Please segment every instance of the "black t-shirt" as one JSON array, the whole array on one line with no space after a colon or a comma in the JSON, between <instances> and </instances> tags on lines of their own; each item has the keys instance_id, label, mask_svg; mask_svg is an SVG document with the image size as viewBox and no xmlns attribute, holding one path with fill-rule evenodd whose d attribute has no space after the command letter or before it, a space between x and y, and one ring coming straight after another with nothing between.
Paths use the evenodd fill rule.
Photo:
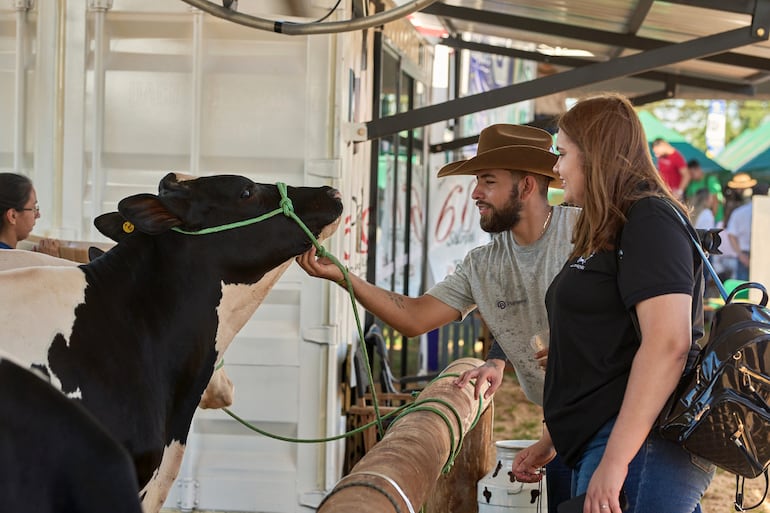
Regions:
<instances>
[{"instance_id":1,"label":"black t-shirt","mask_svg":"<svg viewBox=\"0 0 770 513\"><path fill-rule=\"evenodd\" d=\"M702 272L695 272L700 260L683 225L667 202L659 198L645 198L635 203L627 215L618 250L605 251L568 261L550 285L546 297L551 339L544 391L544 407L545 419L557 451L569 466L575 467L585 445L606 422L618 414L624 395L633 359L640 344L629 310L645 299L671 293L693 294L693 342L702 337Z\"/></svg>"}]
</instances>

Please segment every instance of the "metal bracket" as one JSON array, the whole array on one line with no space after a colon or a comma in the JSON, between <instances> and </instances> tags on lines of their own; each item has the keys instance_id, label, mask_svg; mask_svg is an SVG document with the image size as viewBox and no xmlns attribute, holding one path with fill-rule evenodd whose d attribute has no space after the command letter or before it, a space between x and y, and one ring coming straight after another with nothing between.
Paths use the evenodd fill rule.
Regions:
<instances>
[{"instance_id":1,"label":"metal bracket","mask_svg":"<svg viewBox=\"0 0 770 513\"><path fill-rule=\"evenodd\" d=\"M761 40L767 40L770 35L770 0L756 0L755 8L752 18L752 34L757 38Z\"/></svg>"},{"instance_id":2,"label":"metal bracket","mask_svg":"<svg viewBox=\"0 0 770 513\"><path fill-rule=\"evenodd\" d=\"M88 0L88 9L91 10L103 11L110 10L113 5L113 0Z\"/></svg>"},{"instance_id":3,"label":"metal bracket","mask_svg":"<svg viewBox=\"0 0 770 513\"><path fill-rule=\"evenodd\" d=\"M181 511L191 511L197 507L199 503L199 499L198 497L200 485L197 480L190 478L184 478L177 481L177 485L180 489L179 498L177 501L177 505Z\"/></svg>"},{"instance_id":4,"label":"metal bracket","mask_svg":"<svg viewBox=\"0 0 770 513\"><path fill-rule=\"evenodd\" d=\"M306 161L306 172L310 175L316 176L324 178L339 179L341 178L342 168L340 159L318 159Z\"/></svg>"},{"instance_id":5,"label":"metal bracket","mask_svg":"<svg viewBox=\"0 0 770 513\"><path fill-rule=\"evenodd\" d=\"M342 132L343 140L350 142L364 142L368 140L368 129L366 123L344 123L341 130Z\"/></svg>"},{"instance_id":6,"label":"metal bracket","mask_svg":"<svg viewBox=\"0 0 770 513\"><path fill-rule=\"evenodd\" d=\"M308 328L302 331L302 337L304 341L321 345L332 345L335 341L335 336L337 332L337 326L333 325L327 325Z\"/></svg>"},{"instance_id":7,"label":"metal bracket","mask_svg":"<svg viewBox=\"0 0 770 513\"><path fill-rule=\"evenodd\" d=\"M11 5L13 9L17 11L24 10L31 10L34 6L34 0L11 0Z\"/></svg>"}]
</instances>

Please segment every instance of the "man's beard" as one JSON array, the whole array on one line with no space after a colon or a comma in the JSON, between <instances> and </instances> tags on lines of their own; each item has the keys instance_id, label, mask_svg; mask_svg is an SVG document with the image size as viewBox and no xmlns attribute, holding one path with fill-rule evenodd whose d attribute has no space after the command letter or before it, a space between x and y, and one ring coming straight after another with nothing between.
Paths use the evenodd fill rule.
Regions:
<instances>
[{"instance_id":1,"label":"man's beard","mask_svg":"<svg viewBox=\"0 0 770 513\"><path fill-rule=\"evenodd\" d=\"M486 216L482 216L480 220L480 226L485 232L492 233L500 233L511 229L521 220L521 213L523 206L519 199L518 190L515 186L507 203L499 210L496 209L487 203L483 203L491 208L491 213Z\"/></svg>"}]
</instances>

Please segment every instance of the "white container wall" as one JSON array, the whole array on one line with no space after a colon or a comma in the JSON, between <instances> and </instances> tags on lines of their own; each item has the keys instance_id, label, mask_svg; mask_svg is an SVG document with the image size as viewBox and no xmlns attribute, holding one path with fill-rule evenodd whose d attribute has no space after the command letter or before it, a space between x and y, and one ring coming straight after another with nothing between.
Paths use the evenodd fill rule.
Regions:
<instances>
[{"instance_id":1,"label":"white container wall","mask_svg":"<svg viewBox=\"0 0 770 513\"><path fill-rule=\"evenodd\" d=\"M15 2L0 5L0 118L7 120L0 129L0 170L28 174L35 183L42 212L35 234L71 239L103 240L92 227L93 217L115 209L120 198L139 192L156 191L158 182L169 170L198 175L230 173L246 175L259 182L283 181L291 185L333 185L341 190L345 204L344 220L327 247L354 271L365 272L366 252L365 227L370 159L369 143L352 143L345 137L351 122L371 120L372 64L370 31L332 35L286 36L252 29L214 18L178 0L111 0ZM266 430L290 437L317 438L339 434L343 427L339 386L342 361L356 333L350 301L340 288L310 277L292 264L225 355L225 367L237 390L232 411ZM166 504L166 508L283 513L312 511L340 477L344 443L300 444L272 440L247 430L221 411L199 411L194 420L182 471ZM336 2L313 1L308 9L323 16ZM286 3L259 1L265 17ZM341 4L334 15L346 20L350 15Z\"/></svg>"}]
</instances>

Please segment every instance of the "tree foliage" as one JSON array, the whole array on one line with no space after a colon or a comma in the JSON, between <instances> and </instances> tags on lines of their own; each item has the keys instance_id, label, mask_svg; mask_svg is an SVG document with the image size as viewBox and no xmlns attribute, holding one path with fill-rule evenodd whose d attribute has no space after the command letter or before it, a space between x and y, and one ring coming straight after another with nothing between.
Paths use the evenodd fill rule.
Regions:
<instances>
[{"instance_id":1,"label":"tree foliage","mask_svg":"<svg viewBox=\"0 0 770 513\"><path fill-rule=\"evenodd\" d=\"M671 99L644 105L639 110L649 111L668 126L682 134L692 145L705 152L707 148L706 141L706 129L710 100L693 100ZM755 128L766 121L770 121L770 115L768 109L770 102L762 100L728 100L726 111L725 145L745 130Z\"/></svg>"}]
</instances>

